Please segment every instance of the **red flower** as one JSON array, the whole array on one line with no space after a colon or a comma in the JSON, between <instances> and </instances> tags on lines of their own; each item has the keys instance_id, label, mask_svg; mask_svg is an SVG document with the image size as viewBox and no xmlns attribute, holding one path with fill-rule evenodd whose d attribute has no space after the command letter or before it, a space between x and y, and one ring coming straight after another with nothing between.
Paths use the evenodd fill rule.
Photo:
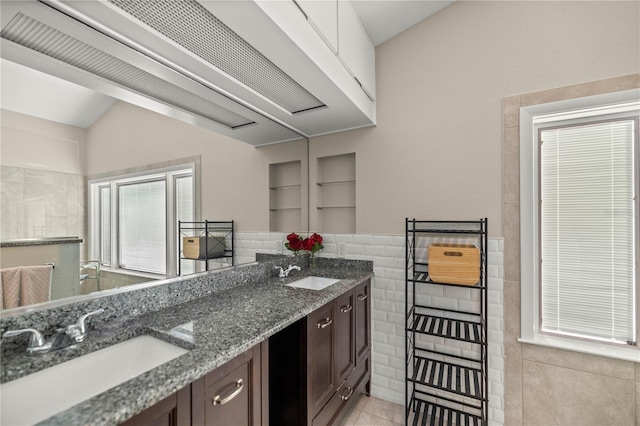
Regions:
<instances>
[{"instance_id":1,"label":"red flower","mask_svg":"<svg viewBox=\"0 0 640 426\"><path fill-rule=\"evenodd\" d=\"M322 244L323 240L322 236L316 233L313 233L309 238L315 243Z\"/></svg>"},{"instance_id":2,"label":"red flower","mask_svg":"<svg viewBox=\"0 0 640 426\"><path fill-rule=\"evenodd\" d=\"M284 244L286 248L295 252L296 252L303 249L302 244L303 242L296 233L292 233L287 236L288 243Z\"/></svg>"},{"instance_id":3,"label":"red flower","mask_svg":"<svg viewBox=\"0 0 640 426\"><path fill-rule=\"evenodd\" d=\"M307 238L303 240L302 244L302 248L307 251L311 251L313 248L315 244L315 243L311 238Z\"/></svg>"},{"instance_id":4,"label":"red flower","mask_svg":"<svg viewBox=\"0 0 640 426\"><path fill-rule=\"evenodd\" d=\"M324 248L322 244L323 240L322 236L316 233L313 234L309 237L302 240L297 233L292 233L286 236L288 242L284 244L286 248L295 252L302 250L308 251L313 253Z\"/></svg>"}]
</instances>

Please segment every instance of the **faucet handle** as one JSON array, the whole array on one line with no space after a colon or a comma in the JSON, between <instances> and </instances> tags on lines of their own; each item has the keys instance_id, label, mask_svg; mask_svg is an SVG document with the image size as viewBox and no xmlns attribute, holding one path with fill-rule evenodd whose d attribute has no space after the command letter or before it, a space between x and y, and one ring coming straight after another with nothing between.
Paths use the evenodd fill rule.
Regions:
<instances>
[{"instance_id":1,"label":"faucet handle","mask_svg":"<svg viewBox=\"0 0 640 426\"><path fill-rule=\"evenodd\" d=\"M77 323L76 325L79 329L81 334L85 334L86 332L86 321L88 317L101 314L104 313L104 308L99 308L101 309L96 310L83 315L79 318Z\"/></svg>"},{"instance_id":2,"label":"faucet handle","mask_svg":"<svg viewBox=\"0 0 640 426\"><path fill-rule=\"evenodd\" d=\"M10 330L6 332L2 335L2 338L15 336L20 335L26 333L31 333L29 344L29 348L34 348L43 346L45 342L43 335L38 330L31 328L25 328L27 329L14 330Z\"/></svg>"}]
</instances>

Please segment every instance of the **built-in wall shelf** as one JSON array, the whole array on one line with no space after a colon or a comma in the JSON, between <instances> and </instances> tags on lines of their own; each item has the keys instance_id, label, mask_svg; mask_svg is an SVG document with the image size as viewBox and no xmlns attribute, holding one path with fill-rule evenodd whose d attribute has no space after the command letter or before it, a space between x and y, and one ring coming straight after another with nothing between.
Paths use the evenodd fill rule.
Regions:
<instances>
[{"instance_id":1,"label":"built-in wall shelf","mask_svg":"<svg viewBox=\"0 0 640 426\"><path fill-rule=\"evenodd\" d=\"M318 224L318 229L323 232L334 233L356 233L356 227L355 219L356 213L356 192L355 153L318 158L317 189L316 193L317 197L316 204Z\"/></svg>"},{"instance_id":2,"label":"built-in wall shelf","mask_svg":"<svg viewBox=\"0 0 640 426\"><path fill-rule=\"evenodd\" d=\"M269 164L269 198L270 232L287 232L292 229L301 229L302 203L302 188L301 161L294 161L290 162Z\"/></svg>"},{"instance_id":3,"label":"built-in wall shelf","mask_svg":"<svg viewBox=\"0 0 640 426\"><path fill-rule=\"evenodd\" d=\"M334 181L318 182L317 185L320 186L338 185L341 184L355 184L355 180L343 180L341 181Z\"/></svg>"}]
</instances>

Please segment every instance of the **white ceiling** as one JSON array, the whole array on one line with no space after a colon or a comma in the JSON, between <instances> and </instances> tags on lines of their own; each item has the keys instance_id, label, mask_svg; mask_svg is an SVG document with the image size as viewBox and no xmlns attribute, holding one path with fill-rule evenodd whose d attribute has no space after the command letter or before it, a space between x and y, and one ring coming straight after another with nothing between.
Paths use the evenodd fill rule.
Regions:
<instances>
[{"instance_id":1,"label":"white ceiling","mask_svg":"<svg viewBox=\"0 0 640 426\"><path fill-rule=\"evenodd\" d=\"M0 104L1 108L87 129L115 102L113 98L85 88L2 59L0 63L0 75L1 85ZM375 46L384 42L410 27L451 4L454 0L447 1L427 0L352 0L353 5L365 29Z\"/></svg>"},{"instance_id":2,"label":"white ceiling","mask_svg":"<svg viewBox=\"0 0 640 426\"><path fill-rule=\"evenodd\" d=\"M445 1L431 0L352 0L351 2L355 9L365 29L374 45L377 46L410 27L435 13L454 2L454 0Z\"/></svg>"}]
</instances>

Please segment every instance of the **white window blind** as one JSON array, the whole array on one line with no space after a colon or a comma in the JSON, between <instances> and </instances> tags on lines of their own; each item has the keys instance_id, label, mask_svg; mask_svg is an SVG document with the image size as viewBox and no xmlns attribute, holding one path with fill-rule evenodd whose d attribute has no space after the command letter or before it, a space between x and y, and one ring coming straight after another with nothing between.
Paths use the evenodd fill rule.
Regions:
<instances>
[{"instance_id":1,"label":"white window blind","mask_svg":"<svg viewBox=\"0 0 640 426\"><path fill-rule=\"evenodd\" d=\"M634 139L636 122L632 119L622 119L614 121L540 130L540 242L541 330L544 332L617 342L635 341L635 279L634 275L635 241L634 178Z\"/></svg>"},{"instance_id":2,"label":"white window blind","mask_svg":"<svg viewBox=\"0 0 640 426\"><path fill-rule=\"evenodd\" d=\"M166 268L166 213L165 180L156 181L119 185L119 224L120 266L124 269L130 269L161 274L165 274Z\"/></svg>"},{"instance_id":3,"label":"white window blind","mask_svg":"<svg viewBox=\"0 0 640 426\"><path fill-rule=\"evenodd\" d=\"M103 186L99 188L100 198L99 204L100 212L99 218L100 220L100 246L101 260L102 265L111 266L111 201L110 203L111 195L111 190L110 186Z\"/></svg>"}]
</instances>

